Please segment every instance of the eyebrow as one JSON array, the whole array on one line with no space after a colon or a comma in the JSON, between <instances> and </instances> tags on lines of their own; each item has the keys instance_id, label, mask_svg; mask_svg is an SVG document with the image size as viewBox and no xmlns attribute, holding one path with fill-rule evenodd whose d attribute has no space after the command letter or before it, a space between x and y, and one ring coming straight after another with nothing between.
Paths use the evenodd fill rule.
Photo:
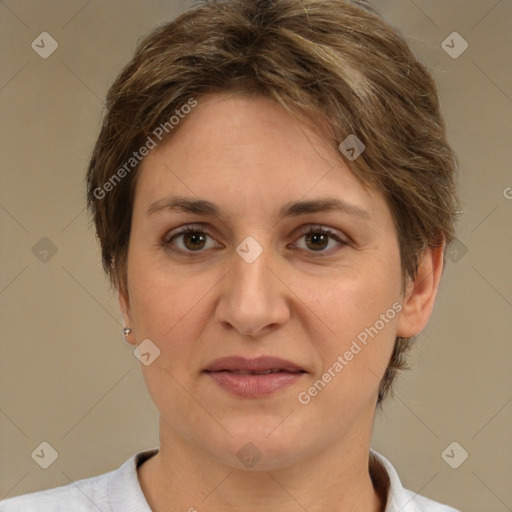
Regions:
<instances>
[{"instance_id":1,"label":"eyebrow","mask_svg":"<svg viewBox=\"0 0 512 512\"><path fill-rule=\"evenodd\" d=\"M363 209L358 206L337 198L329 197L308 200L301 200L289 202L282 206L278 214L278 218L293 217L311 213L333 211L343 213L369 221L372 217L369 212ZM182 196L173 196L168 198L163 199L153 202L146 211L147 216L166 210L177 211L199 215L208 216L215 216L222 219L226 219L219 206L212 202L202 199L195 199Z\"/></svg>"}]
</instances>

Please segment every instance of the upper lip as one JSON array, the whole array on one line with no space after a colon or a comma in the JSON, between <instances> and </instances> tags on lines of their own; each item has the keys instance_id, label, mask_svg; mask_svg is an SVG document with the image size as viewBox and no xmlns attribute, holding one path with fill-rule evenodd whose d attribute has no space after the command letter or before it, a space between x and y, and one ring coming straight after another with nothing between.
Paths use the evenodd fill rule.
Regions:
<instances>
[{"instance_id":1,"label":"upper lip","mask_svg":"<svg viewBox=\"0 0 512 512\"><path fill-rule=\"evenodd\" d=\"M244 371L254 371L258 372L276 369L291 372L305 372L305 370L299 366L287 360L275 357L266 356L250 359L239 356L222 357L214 361L205 368L205 371L213 372L226 370L227 371L235 371L239 370Z\"/></svg>"}]
</instances>

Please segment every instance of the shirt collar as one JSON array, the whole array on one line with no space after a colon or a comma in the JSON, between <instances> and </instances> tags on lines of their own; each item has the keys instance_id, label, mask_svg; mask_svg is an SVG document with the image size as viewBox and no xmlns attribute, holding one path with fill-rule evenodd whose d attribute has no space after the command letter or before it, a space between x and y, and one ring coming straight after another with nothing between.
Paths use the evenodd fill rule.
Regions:
<instances>
[{"instance_id":1,"label":"shirt collar","mask_svg":"<svg viewBox=\"0 0 512 512\"><path fill-rule=\"evenodd\" d=\"M141 488L137 472L138 466L158 452L158 446L151 449L136 453L121 466L118 470L111 473L109 480L109 501L113 511L122 510L126 512L152 512ZM382 455L371 449L369 459L369 470L374 486L383 492L387 498L384 512L419 512L408 492L403 487L396 471L390 462Z\"/></svg>"},{"instance_id":2,"label":"shirt collar","mask_svg":"<svg viewBox=\"0 0 512 512\"><path fill-rule=\"evenodd\" d=\"M141 487L137 472L138 466L154 455L159 452L159 446L154 448L137 453L131 457L116 471L110 473L108 488L108 496L111 512L121 511L126 512L152 512Z\"/></svg>"},{"instance_id":3,"label":"shirt collar","mask_svg":"<svg viewBox=\"0 0 512 512\"><path fill-rule=\"evenodd\" d=\"M419 512L413 500L414 494L411 498L411 493L405 490L395 469L391 463L383 456L370 448L370 457L369 462L370 474L374 483L377 488L382 489L387 497L384 512Z\"/></svg>"}]
</instances>

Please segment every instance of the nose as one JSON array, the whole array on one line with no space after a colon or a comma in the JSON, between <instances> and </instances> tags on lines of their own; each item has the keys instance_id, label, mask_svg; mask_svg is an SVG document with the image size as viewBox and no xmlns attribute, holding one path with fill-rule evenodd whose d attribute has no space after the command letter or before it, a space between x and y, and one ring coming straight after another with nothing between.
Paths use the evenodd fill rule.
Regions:
<instances>
[{"instance_id":1,"label":"nose","mask_svg":"<svg viewBox=\"0 0 512 512\"><path fill-rule=\"evenodd\" d=\"M271 248L264 248L262 253L253 261L247 260L235 252L233 256L233 268L221 282L220 296L216 311L216 319L227 328L234 329L243 335L259 337L285 324L290 317L288 294L290 293L286 285L279 276L276 258L271 253Z\"/></svg>"}]
</instances>

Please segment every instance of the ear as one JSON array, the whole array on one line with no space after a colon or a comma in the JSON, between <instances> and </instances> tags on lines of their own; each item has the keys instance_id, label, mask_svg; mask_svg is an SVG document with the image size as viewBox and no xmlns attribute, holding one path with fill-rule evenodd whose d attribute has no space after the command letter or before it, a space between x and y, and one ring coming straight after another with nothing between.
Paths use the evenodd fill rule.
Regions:
<instances>
[{"instance_id":1,"label":"ear","mask_svg":"<svg viewBox=\"0 0 512 512\"><path fill-rule=\"evenodd\" d=\"M127 290L122 286L118 286L117 289L119 305L123 319L123 327L133 327L130 308L129 296ZM129 335L125 336L126 341L133 344L131 340L133 337L133 332Z\"/></svg>"},{"instance_id":2,"label":"ear","mask_svg":"<svg viewBox=\"0 0 512 512\"><path fill-rule=\"evenodd\" d=\"M436 296L443 271L444 261L444 241L434 247L428 247L423 254L418 270L416 279L409 281L403 302L403 308L401 312L397 327L397 336L407 338L413 337L421 332L427 324L432 312Z\"/></svg>"}]
</instances>

